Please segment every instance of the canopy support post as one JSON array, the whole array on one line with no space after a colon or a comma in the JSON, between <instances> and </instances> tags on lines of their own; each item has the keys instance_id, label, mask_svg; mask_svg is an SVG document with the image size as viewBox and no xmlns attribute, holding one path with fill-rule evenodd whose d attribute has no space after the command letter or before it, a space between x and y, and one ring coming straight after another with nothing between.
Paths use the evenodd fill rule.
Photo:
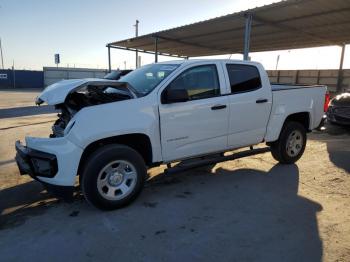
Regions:
<instances>
[{"instance_id":1,"label":"canopy support post","mask_svg":"<svg viewBox=\"0 0 350 262\"><path fill-rule=\"evenodd\" d=\"M337 93L341 93L343 90L342 91L343 75L343 67L345 52L346 44L344 43L343 42L342 47L340 61L338 76L337 85Z\"/></svg>"},{"instance_id":2,"label":"canopy support post","mask_svg":"<svg viewBox=\"0 0 350 262\"><path fill-rule=\"evenodd\" d=\"M155 37L155 63L159 62L158 61L158 37Z\"/></svg>"},{"instance_id":3,"label":"canopy support post","mask_svg":"<svg viewBox=\"0 0 350 262\"><path fill-rule=\"evenodd\" d=\"M244 44L244 60L248 60L249 59L250 41L251 30L252 20L252 14L250 13L246 14L245 15L245 27Z\"/></svg>"},{"instance_id":4,"label":"canopy support post","mask_svg":"<svg viewBox=\"0 0 350 262\"><path fill-rule=\"evenodd\" d=\"M111 60L110 49L110 45L107 45L108 51L108 71L111 72Z\"/></svg>"}]
</instances>

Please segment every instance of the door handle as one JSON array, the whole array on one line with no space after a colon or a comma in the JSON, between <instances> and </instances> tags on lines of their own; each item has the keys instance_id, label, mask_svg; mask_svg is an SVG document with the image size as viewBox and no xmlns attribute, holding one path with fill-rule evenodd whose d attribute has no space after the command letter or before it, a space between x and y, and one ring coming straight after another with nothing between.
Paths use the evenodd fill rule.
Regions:
<instances>
[{"instance_id":1,"label":"door handle","mask_svg":"<svg viewBox=\"0 0 350 262\"><path fill-rule=\"evenodd\" d=\"M267 103L268 101L268 99L260 99L256 100L256 103Z\"/></svg>"},{"instance_id":2,"label":"door handle","mask_svg":"<svg viewBox=\"0 0 350 262\"><path fill-rule=\"evenodd\" d=\"M227 107L226 105L216 105L212 107L211 106L211 110L218 110L223 109Z\"/></svg>"}]
</instances>

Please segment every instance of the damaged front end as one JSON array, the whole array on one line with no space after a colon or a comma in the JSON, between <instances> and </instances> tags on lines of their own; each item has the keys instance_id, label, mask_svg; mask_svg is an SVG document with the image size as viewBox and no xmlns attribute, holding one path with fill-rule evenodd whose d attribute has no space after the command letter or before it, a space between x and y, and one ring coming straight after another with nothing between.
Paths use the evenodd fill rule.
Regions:
<instances>
[{"instance_id":1,"label":"damaged front end","mask_svg":"<svg viewBox=\"0 0 350 262\"><path fill-rule=\"evenodd\" d=\"M127 83L114 81L102 80L87 80L84 83L76 82L77 87L71 89L66 95L64 99L45 93L45 91L37 98L36 103L39 105L45 102L48 104L54 104L55 108L59 110L58 118L52 127L52 131L51 138L64 136L72 127L74 123L69 124L74 115L84 107L92 106L136 98L137 96L135 92ZM49 88L49 92L60 92L59 86L54 89ZM61 85L70 80L60 81Z\"/></svg>"},{"instance_id":2,"label":"damaged front end","mask_svg":"<svg viewBox=\"0 0 350 262\"><path fill-rule=\"evenodd\" d=\"M57 196L61 196L60 191L64 191L64 198L67 199L67 195L71 195L73 191L75 180L75 175L77 175L80 158L83 152L83 149L71 142L66 136L73 127L78 118L77 113L84 108L93 106L136 98L136 94L128 84L122 82L99 79L87 79L83 80L65 80L48 87L37 97L36 102L39 105L45 103L49 105L53 105L61 111L52 127L52 133L49 138L26 137L25 146L18 140L15 145L17 153L15 158L21 175L29 175L33 178L41 182Z\"/></svg>"}]
</instances>

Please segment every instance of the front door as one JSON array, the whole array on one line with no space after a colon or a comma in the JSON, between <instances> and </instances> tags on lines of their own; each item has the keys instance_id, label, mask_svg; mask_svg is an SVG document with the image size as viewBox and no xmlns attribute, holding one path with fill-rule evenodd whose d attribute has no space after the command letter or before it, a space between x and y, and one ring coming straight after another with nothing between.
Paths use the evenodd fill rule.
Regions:
<instances>
[{"instance_id":1,"label":"front door","mask_svg":"<svg viewBox=\"0 0 350 262\"><path fill-rule=\"evenodd\" d=\"M224 86L224 82L220 83L220 79L222 79L222 72L218 71L217 64L202 64L185 69L163 90L162 95L166 94L168 89L185 89L188 96L188 101L184 102L166 103L161 103L159 107L161 132L161 136L162 152L164 161L168 161L177 160L209 153L221 151L227 149L228 113L228 100L227 96L221 96L220 84Z\"/></svg>"}]
</instances>

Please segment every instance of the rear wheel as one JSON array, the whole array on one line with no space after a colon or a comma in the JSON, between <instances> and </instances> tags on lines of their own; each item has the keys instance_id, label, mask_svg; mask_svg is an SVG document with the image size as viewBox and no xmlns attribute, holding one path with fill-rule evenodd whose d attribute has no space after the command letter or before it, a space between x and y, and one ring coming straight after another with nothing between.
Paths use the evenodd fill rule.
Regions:
<instances>
[{"instance_id":1,"label":"rear wheel","mask_svg":"<svg viewBox=\"0 0 350 262\"><path fill-rule=\"evenodd\" d=\"M99 149L89 157L84 168L81 180L83 193L88 202L101 209L108 210L120 208L132 202L138 195L141 191L143 187L147 171L144 161L140 154L131 148L123 145L108 145Z\"/></svg>"},{"instance_id":2,"label":"rear wheel","mask_svg":"<svg viewBox=\"0 0 350 262\"><path fill-rule=\"evenodd\" d=\"M290 164L294 163L301 158L304 152L307 140L306 131L303 125L297 122L287 122L284 126L281 132L279 139L271 144L271 151L273 158L283 164Z\"/></svg>"}]
</instances>

